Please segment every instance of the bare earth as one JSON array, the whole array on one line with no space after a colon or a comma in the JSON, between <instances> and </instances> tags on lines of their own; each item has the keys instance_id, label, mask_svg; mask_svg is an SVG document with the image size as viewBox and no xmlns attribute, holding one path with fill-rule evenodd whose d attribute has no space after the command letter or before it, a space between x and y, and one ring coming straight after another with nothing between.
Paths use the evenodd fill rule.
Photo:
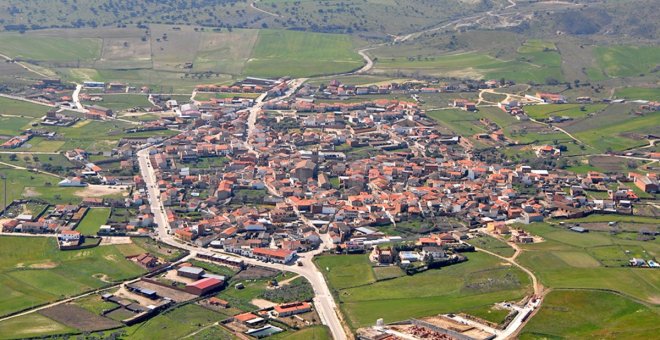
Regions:
<instances>
[{"instance_id":1,"label":"bare earth","mask_svg":"<svg viewBox=\"0 0 660 340\"><path fill-rule=\"evenodd\" d=\"M268 308L275 306L276 304L270 301L263 299L252 299L250 303L256 306L261 309Z\"/></svg>"},{"instance_id":2,"label":"bare earth","mask_svg":"<svg viewBox=\"0 0 660 340\"><path fill-rule=\"evenodd\" d=\"M75 192L75 195L81 197L100 197L110 195L120 194L127 195L127 187L117 186L93 185L89 185L89 186Z\"/></svg>"},{"instance_id":3,"label":"bare earth","mask_svg":"<svg viewBox=\"0 0 660 340\"><path fill-rule=\"evenodd\" d=\"M114 237L103 237L101 242L100 244L101 246L106 245L128 244L129 244L133 243L130 237L112 236Z\"/></svg>"}]
</instances>

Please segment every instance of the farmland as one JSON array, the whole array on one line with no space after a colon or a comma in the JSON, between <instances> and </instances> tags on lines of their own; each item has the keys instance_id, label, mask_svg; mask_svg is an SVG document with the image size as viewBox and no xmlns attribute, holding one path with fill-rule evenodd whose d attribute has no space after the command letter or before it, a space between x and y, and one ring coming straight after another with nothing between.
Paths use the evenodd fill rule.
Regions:
<instances>
[{"instance_id":1,"label":"farmland","mask_svg":"<svg viewBox=\"0 0 660 340\"><path fill-rule=\"evenodd\" d=\"M206 309L198 305L192 304L188 304L181 307L168 311L153 318L144 323L133 326L126 329L127 335L132 339L152 339L157 338L161 339L170 338L182 338L198 330L199 328L216 322L226 317L225 315Z\"/></svg>"},{"instance_id":2,"label":"farmland","mask_svg":"<svg viewBox=\"0 0 660 340\"><path fill-rule=\"evenodd\" d=\"M598 112L608 106L605 104L591 104L587 105L577 104L557 104L555 105L552 104L548 105L544 105L526 106L525 111L531 118L538 119L544 119L553 116L576 118L585 116L590 113Z\"/></svg>"},{"instance_id":3,"label":"farmland","mask_svg":"<svg viewBox=\"0 0 660 340\"><path fill-rule=\"evenodd\" d=\"M502 58L493 56L481 51L468 51L460 53L454 53L435 55L416 55L389 57L388 54L397 54L399 53L383 49L372 52L379 58L376 67L377 71L384 72L396 70L406 72L417 72L436 75L460 76L464 77L497 79L502 78L523 82L545 83L548 79L563 80L561 67L561 57L553 43L535 40L529 40L518 47L517 53L509 58ZM417 48L409 50L417 53Z\"/></svg>"},{"instance_id":4,"label":"farmland","mask_svg":"<svg viewBox=\"0 0 660 340\"><path fill-rule=\"evenodd\" d=\"M615 90L615 96L618 98L628 99L635 100L639 100L660 101L660 88L653 88L631 87L627 87Z\"/></svg>"},{"instance_id":5,"label":"farmland","mask_svg":"<svg viewBox=\"0 0 660 340\"><path fill-rule=\"evenodd\" d=\"M632 77L647 73L657 66L658 56L660 53L660 47L654 46L599 46L594 49L594 53L600 67L607 76L612 77Z\"/></svg>"},{"instance_id":6,"label":"farmland","mask_svg":"<svg viewBox=\"0 0 660 340\"><path fill-rule=\"evenodd\" d=\"M621 233L613 236L606 232L592 232L585 234L580 234L555 227L542 223L537 223L524 227L533 234L541 236L546 240L542 243L521 245L525 251L519 256L519 263L534 271L544 286L554 288L609 289L645 301L657 301L658 297L657 286L660 281L658 273L652 270L642 270L625 266L628 260L635 256L650 259L660 254L660 247L656 241L638 241L633 237L628 237L628 233Z\"/></svg>"},{"instance_id":7,"label":"farmland","mask_svg":"<svg viewBox=\"0 0 660 340\"><path fill-rule=\"evenodd\" d=\"M520 339L563 338L636 339L651 338L660 331L660 325L656 322L660 316L657 309L640 304L613 293L608 292L577 290L557 290L548 294L540 310L523 330Z\"/></svg>"},{"instance_id":8,"label":"farmland","mask_svg":"<svg viewBox=\"0 0 660 340\"><path fill-rule=\"evenodd\" d=\"M151 107L152 105L148 100L147 95L139 94L114 94L110 95L106 95L102 96L103 101L99 102L83 101L83 104L88 105L100 105L107 108L111 109L115 112L119 112L124 110L131 109L137 107L146 109Z\"/></svg>"},{"instance_id":9,"label":"farmland","mask_svg":"<svg viewBox=\"0 0 660 340\"><path fill-rule=\"evenodd\" d=\"M77 330L68 327L37 313L32 313L30 314L10 319L0 322L0 328L3 332L0 332L0 339L12 339L19 338L40 337L50 335L60 334L72 332L76 332Z\"/></svg>"},{"instance_id":10,"label":"farmland","mask_svg":"<svg viewBox=\"0 0 660 340\"><path fill-rule=\"evenodd\" d=\"M341 308L351 327L355 328L373 324L377 318L384 318L385 323L441 313L465 311L476 308L486 308L497 302L505 300L516 300L524 296L529 288L529 279L523 272L509 266L502 265L499 260L489 255L477 252L468 254L469 260L463 263L435 270L431 270L412 276L404 276L384 281L374 282L374 278L365 256L354 255L338 256L323 256L317 259L317 264L326 277L332 290L340 302ZM353 283L353 279L348 273L361 273L353 275L357 278L367 278Z\"/></svg>"},{"instance_id":11,"label":"farmland","mask_svg":"<svg viewBox=\"0 0 660 340\"><path fill-rule=\"evenodd\" d=\"M23 101L1 97L0 98L0 115L19 116L25 118L40 118L46 114L52 108L45 105L41 105Z\"/></svg>"},{"instance_id":12,"label":"farmland","mask_svg":"<svg viewBox=\"0 0 660 340\"><path fill-rule=\"evenodd\" d=\"M87 213L76 229L79 232L84 235L95 235L98 231L100 226L106 223L109 217L110 213L110 208L91 208Z\"/></svg>"},{"instance_id":13,"label":"farmland","mask_svg":"<svg viewBox=\"0 0 660 340\"><path fill-rule=\"evenodd\" d=\"M107 285L108 283L136 276L144 272L142 268L131 262L127 261L115 246L103 246L89 249L63 252L57 249L55 238L41 238L1 237L0 242L0 290L0 316L33 306L53 301Z\"/></svg>"},{"instance_id":14,"label":"farmland","mask_svg":"<svg viewBox=\"0 0 660 340\"><path fill-rule=\"evenodd\" d=\"M293 31L261 30L255 47L243 73L247 75L267 77L275 77L287 75L295 77L346 72L361 67L363 63L361 58L354 52L353 43L350 36L299 32Z\"/></svg>"}]
</instances>

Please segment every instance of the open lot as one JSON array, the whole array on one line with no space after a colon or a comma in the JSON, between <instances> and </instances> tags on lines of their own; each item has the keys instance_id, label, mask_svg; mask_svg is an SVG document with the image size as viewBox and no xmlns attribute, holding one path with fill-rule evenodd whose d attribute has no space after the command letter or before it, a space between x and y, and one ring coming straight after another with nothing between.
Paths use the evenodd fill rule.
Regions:
<instances>
[{"instance_id":1,"label":"open lot","mask_svg":"<svg viewBox=\"0 0 660 340\"><path fill-rule=\"evenodd\" d=\"M493 252L502 256L509 257L514 255L515 251L511 246L504 242L498 239L494 238L490 236L480 234L480 236L470 239L469 243L477 247Z\"/></svg>"},{"instance_id":2,"label":"open lot","mask_svg":"<svg viewBox=\"0 0 660 340\"><path fill-rule=\"evenodd\" d=\"M23 101L0 97L0 115L19 116L25 118L31 119L44 117L46 113L54 108L47 106Z\"/></svg>"},{"instance_id":3,"label":"open lot","mask_svg":"<svg viewBox=\"0 0 660 340\"><path fill-rule=\"evenodd\" d=\"M615 90L615 97L620 98L635 100L639 100L660 101L660 88L654 88L632 87L627 87Z\"/></svg>"},{"instance_id":4,"label":"open lot","mask_svg":"<svg viewBox=\"0 0 660 340\"><path fill-rule=\"evenodd\" d=\"M142 268L124 258L115 246L105 246L82 250L66 251L58 251L55 238L42 238L5 236L0 238L0 316L37 305L53 301L94 289L102 287L110 283L136 276L144 272Z\"/></svg>"},{"instance_id":5,"label":"open lot","mask_svg":"<svg viewBox=\"0 0 660 340\"><path fill-rule=\"evenodd\" d=\"M375 283L373 279L363 280L358 285L352 284L349 278L343 275L347 272L362 273L361 277L372 278L365 266L366 255L336 256L323 256L317 259L317 264L328 280L331 289L338 299L341 309L351 328L356 328L373 324L377 318L384 318L385 322L391 322L441 313L462 312L477 308L489 308L496 302L515 300L522 298L529 290L529 279L522 271L502 263L496 258L485 253L467 253L469 261L447 267L431 270L412 276L405 276ZM352 264L352 270L343 269Z\"/></svg>"},{"instance_id":6,"label":"open lot","mask_svg":"<svg viewBox=\"0 0 660 340\"><path fill-rule=\"evenodd\" d=\"M557 290L550 293L544 300L539 312L533 317L520 334L521 339L578 338L617 339L646 339L653 338L660 330L660 325L657 321L660 316L658 310L632 301L620 295L608 292L580 290Z\"/></svg>"}]
</instances>

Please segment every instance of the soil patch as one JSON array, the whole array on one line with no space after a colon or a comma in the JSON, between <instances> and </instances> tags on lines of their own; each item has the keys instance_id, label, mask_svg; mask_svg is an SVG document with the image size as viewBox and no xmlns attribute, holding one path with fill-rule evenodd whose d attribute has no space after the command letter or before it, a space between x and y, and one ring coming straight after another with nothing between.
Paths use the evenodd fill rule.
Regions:
<instances>
[{"instance_id":1,"label":"soil patch","mask_svg":"<svg viewBox=\"0 0 660 340\"><path fill-rule=\"evenodd\" d=\"M123 325L118 322L95 314L78 306L69 304L62 304L47 308L39 311L40 314L52 319L67 326L78 329L84 332L98 331L103 330L121 327Z\"/></svg>"},{"instance_id":2,"label":"soil patch","mask_svg":"<svg viewBox=\"0 0 660 340\"><path fill-rule=\"evenodd\" d=\"M271 269L263 267L252 266L244 270L235 276L235 280L242 280L259 279L273 277L281 273L277 270Z\"/></svg>"}]
</instances>

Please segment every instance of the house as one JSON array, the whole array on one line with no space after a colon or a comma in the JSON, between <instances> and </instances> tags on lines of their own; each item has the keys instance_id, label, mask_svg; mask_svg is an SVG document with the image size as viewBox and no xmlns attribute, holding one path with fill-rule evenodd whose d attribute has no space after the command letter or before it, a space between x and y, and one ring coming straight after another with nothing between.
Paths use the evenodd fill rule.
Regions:
<instances>
[{"instance_id":1,"label":"house","mask_svg":"<svg viewBox=\"0 0 660 340\"><path fill-rule=\"evenodd\" d=\"M135 259L135 261L139 263L141 265L146 268L152 268L157 266L159 262L158 263L158 258L152 256L148 253L143 253L145 254L138 255Z\"/></svg>"},{"instance_id":2,"label":"house","mask_svg":"<svg viewBox=\"0 0 660 340\"><path fill-rule=\"evenodd\" d=\"M294 302L292 303L283 304L275 306L272 313L278 317L285 317L304 313L312 311L312 305L307 302Z\"/></svg>"},{"instance_id":3,"label":"house","mask_svg":"<svg viewBox=\"0 0 660 340\"><path fill-rule=\"evenodd\" d=\"M253 326L258 324L264 321L264 319L254 314L248 312L248 313L239 314L234 316L233 319L237 322L244 324L248 326Z\"/></svg>"},{"instance_id":4,"label":"house","mask_svg":"<svg viewBox=\"0 0 660 340\"><path fill-rule=\"evenodd\" d=\"M545 217L541 214L537 213L533 213L523 212L522 215L522 222L526 224L528 224L536 222L543 222L544 218Z\"/></svg>"},{"instance_id":5,"label":"house","mask_svg":"<svg viewBox=\"0 0 660 340\"><path fill-rule=\"evenodd\" d=\"M229 308L230 306L229 302L225 300L217 298L218 297L211 297L208 301L210 305L215 306L217 306L225 308Z\"/></svg>"},{"instance_id":6,"label":"house","mask_svg":"<svg viewBox=\"0 0 660 340\"><path fill-rule=\"evenodd\" d=\"M293 260L293 259L296 254L295 250L276 249L262 248L256 248L252 250L252 256L257 259L267 262L281 263L283 264L288 263Z\"/></svg>"},{"instance_id":7,"label":"house","mask_svg":"<svg viewBox=\"0 0 660 340\"><path fill-rule=\"evenodd\" d=\"M58 186L63 187L85 187L89 184L82 182L82 178L78 177L70 177L63 180L58 183Z\"/></svg>"},{"instance_id":8,"label":"house","mask_svg":"<svg viewBox=\"0 0 660 340\"><path fill-rule=\"evenodd\" d=\"M383 248L376 247L375 250L376 256L376 260L377 260L379 264L390 264L394 262L394 258L393 253L391 247L386 248L382 249Z\"/></svg>"},{"instance_id":9,"label":"house","mask_svg":"<svg viewBox=\"0 0 660 340\"><path fill-rule=\"evenodd\" d=\"M644 175L633 173L629 173L629 178L633 179L633 183L641 190L648 193L655 193L659 192L659 183L657 177L650 175Z\"/></svg>"},{"instance_id":10,"label":"house","mask_svg":"<svg viewBox=\"0 0 660 340\"><path fill-rule=\"evenodd\" d=\"M113 115L113 111L111 109L96 105L92 105L87 107L87 109L90 114L97 115L103 117L110 117Z\"/></svg>"},{"instance_id":11,"label":"house","mask_svg":"<svg viewBox=\"0 0 660 340\"><path fill-rule=\"evenodd\" d=\"M432 246L422 247L422 255L425 257L431 257L435 260L440 259L447 257L445 251L441 248L443 247Z\"/></svg>"}]
</instances>

